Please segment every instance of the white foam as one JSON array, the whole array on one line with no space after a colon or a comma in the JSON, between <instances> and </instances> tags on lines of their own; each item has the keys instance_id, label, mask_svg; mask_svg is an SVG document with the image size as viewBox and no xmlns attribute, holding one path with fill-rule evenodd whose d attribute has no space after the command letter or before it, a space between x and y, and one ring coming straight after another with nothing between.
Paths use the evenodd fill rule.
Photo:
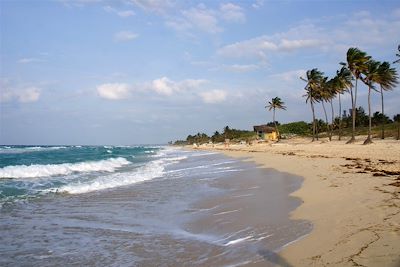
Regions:
<instances>
[{"instance_id":1,"label":"white foam","mask_svg":"<svg viewBox=\"0 0 400 267\"><path fill-rule=\"evenodd\" d=\"M94 172L96 171L113 172L118 168L131 163L124 158L120 157L118 158L113 158L105 160L95 161L91 161L75 163L53 164L41 165L37 164L33 165L23 165L9 166L0 168L0 178L28 178L43 177L59 175L67 175L72 173L81 172Z\"/></svg>"},{"instance_id":2,"label":"white foam","mask_svg":"<svg viewBox=\"0 0 400 267\"><path fill-rule=\"evenodd\" d=\"M233 210L221 212L220 212L212 215L216 216L226 214L237 212L243 210L241 209L235 209L237 210Z\"/></svg>"},{"instance_id":3,"label":"white foam","mask_svg":"<svg viewBox=\"0 0 400 267\"><path fill-rule=\"evenodd\" d=\"M154 160L149 162L143 166L138 168L131 172L120 173L116 173L100 177L92 181L85 183L78 183L67 185L62 187L57 191L73 194L79 194L102 190L114 188L138 183L142 182L163 176L165 172L165 166L176 163L182 160L188 158L185 156L165 158Z\"/></svg>"},{"instance_id":4,"label":"white foam","mask_svg":"<svg viewBox=\"0 0 400 267\"><path fill-rule=\"evenodd\" d=\"M232 245L248 240L253 238L253 236L246 236L248 237L240 238L227 242L225 245L224 243L224 246L228 246Z\"/></svg>"},{"instance_id":5,"label":"white foam","mask_svg":"<svg viewBox=\"0 0 400 267\"><path fill-rule=\"evenodd\" d=\"M67 185L62 187L57 191L73 194L79 194L102 190L118 187L124 186L137 183L163 176L164 170L164 166L166 165L159 161L156 160L148 163L132 172L124 173L116 173L111 175L103 176L98 178L93 181L85 183L78 183Z\"/></svg>"},{"instance_id":6,"label":"white foam","mask_svg":"<svg viewBox=\"0 0 400 267\"><path fill-rule=\"evenodd\" d=\"M0 148L0 153L12 154L29 153L43 151L50 151L54 150L65 149L69 147L61 146L53 146L47 147L35 146L33 147L8 147Z\"/></svg>"}]
</instances>

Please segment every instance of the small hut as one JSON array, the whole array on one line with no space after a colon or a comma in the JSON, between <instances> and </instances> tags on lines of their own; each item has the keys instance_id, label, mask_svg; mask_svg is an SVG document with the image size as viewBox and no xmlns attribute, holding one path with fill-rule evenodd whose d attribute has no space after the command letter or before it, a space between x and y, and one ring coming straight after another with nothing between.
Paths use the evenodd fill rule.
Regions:
<instances>
[{"instance_id":1,"label":"small hut","mask_svg":"<svg viewBox=\"0 0 400 267\"><path fill-rule=\"evenodd\" d=\"M256 126L253 126L254 132L256 132L259 138L266 140L277 140L277 134L275 128L267 125L260 125Z\"/></svg>"}]
</instances>

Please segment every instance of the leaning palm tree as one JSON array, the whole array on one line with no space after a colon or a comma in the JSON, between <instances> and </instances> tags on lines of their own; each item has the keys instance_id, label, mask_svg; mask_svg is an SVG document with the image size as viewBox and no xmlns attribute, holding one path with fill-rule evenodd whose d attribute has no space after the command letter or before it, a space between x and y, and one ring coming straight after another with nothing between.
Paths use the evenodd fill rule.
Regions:
<instances>
[{"instance_id":1,"label":"leaning palm tree","mask_svg":"<svg viewBox=\"0 0 400 267\"><path fill-rule=\"evenodd\" d=\"M347 52L346 60L347 58L347 63L340 63L343 65L347 65L347 67L351 72L355 79L354 93L351 87L351 90L350 88L352 107L352 138L346 143L351 143L355 142L355 122L356 112L357 90L357 82L359 78L360 80L361 73L366 71L366 65L368 61L372 58L365 53L357 48L349 48Z\"/></svg>"},{"instance_id":2,"label":"leaning palm tree","mask_svg":"<svg viewBox=\"0 0 400 267\"><path fill-rule=\"evenodd\" d=\"M342 132L341 125L342 127L342 113L341 98L341 94L343 94L346 92L350 91L352 87L352 75L350 71L344 66L343 66L340 71L337 71L335 78L334 76L334 81L333 83L334 89L338 95L339 105L339 135L338 139L341 140Z\"/></svg>"},{"instance_id":3,"label":"leaning palm tree","mask_svg":"<svg viewBox=\"0 0 400 267\"><path fill-rule=\"evenodd\" d=\"M374 83L377 83L379 80L379 74L378 70L381 63L377 61L373 60L369 60L367 64L366 63L367 69L362 73L366 76L361 80L368 86L368 99L369 119L368 138L364 141L364 145L373 143L372 142L371 133L372 124L371 115L371 90L375 90Z\"/></svg>"},{"instance_id":4,"label":"leaning palm tree","mask_svg":"<svg viewBox=\"0 0 400 267\"><path fill-rule=\"evenodd\" d=\"M276 109L281 109L286 110L286 106L284 106L284 102L278 97L274 97L276 98L272 98L272 100L268 102L268 105L264 107L267 108L268 108L269 111L273 110L273 121L275 126L275 130L277 134L278 140L280 139L280 136L275 118Z\"/></svg>"},{"instance_id":5,"label":"leaning palm tree","mask_svg":"<svg viewBox=\"0 0 400 267\"><path fill-rule=\"evenodd\" d=\"M398 45L398 49L399 53L396 53L396 55L399 59L396 60L392 63L400 63L400 45Z\"/></svg>"},{"instance_id":6,"label":"leaning palm tree","mask_svg":"<svg viewBox=\"0 0 400 267\"><path fill-rule=\"evenodd\" d=\"M316 69L308 70L306 73L306 78L301 77L299 78L307 83L305 87L306 93L304 96L306 97L306 103L310 102L313 118L312 141L315 141L315 137L318 141L318 135L316 135L316 122L314 105L318 100L318 92L322 81L324 77L323 76L323 72L322 72L315 68Z\"/></svg>"},{"instance_id":7,"label":"leaning palm tree","mask_svg":"<svg viewBox=\"0 0 400 267\"><path fill-rule=\"evenodd\" d=\"M385 135L385 131L384 127L385 123L384 108L384 102L383 91L387 91L392 90L396 86L398 82L398 78L396 69L390 67L390 63L386 62L383 62L378 68L378 72L377 81L376 81L380 86L381 101L382 115L382 131L381 138L384 139Z\"/></svg>"}]
</instances>

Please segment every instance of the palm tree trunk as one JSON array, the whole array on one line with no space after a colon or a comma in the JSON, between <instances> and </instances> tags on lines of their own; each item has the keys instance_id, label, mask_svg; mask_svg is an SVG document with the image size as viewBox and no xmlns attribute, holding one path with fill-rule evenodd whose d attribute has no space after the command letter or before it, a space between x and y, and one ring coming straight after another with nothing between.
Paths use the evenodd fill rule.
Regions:
<instances>
[{"instance_id":1,"label":"palm tree trunk","mask_svg":"<svg viewBox=\"0 0 400 267\"><path fill-rule=\"evenodd\" d=\"M352 136L350 140L346 143L354 143L355 141L355 125L356 107L356 103L357 87L357 83L358 79L356 77L355 86L355 92L353 97L353 92L352 88L350 91L351 92L352 110Z\"/></svg>"},{"instance_id":2,"label":"palm tree trunk","mask_svg":"<svg viewBox=\"0 0 400 267\"><path fill-rule=\"evenodd\" d=\"M400 122L398 122L397 125L397 140L400 140Z\"/></svg>"},{"instance_id":3,"label":"palm tree trunk","mask_svg":"<svg viewBox=\"0 0 400 267\"><path fill-rule=\"evenodd\" d=\"M381 99L382 115L382 128L381 139L384 139L385 137L385 128L384 130L385 123L384 106L384 102L383 93L382 86L380 87L381 95Z\"/></svg>"},{"instance_id":4,"label":"palm tree trunk","mask_svg":"<svg viewBox=\"0 0 400 267\"><path fill-rule=\"evenodd\" d=\"M368 136L366 140L364 141L364 145L372 143L371 134L372 123L371 112L371 86L369 86L368 91L368 101L369 117L369 121Z\"/></svg>"},{"instance_id":5,"label":"palm tree trunk","mask_svg":"<svg viewBox=\"0 0 400 267\"><path fill-rule=\"evenodd\" d=\"M275 126L275 130L277 135L278 141L279 139L279 135L277 126L275 118L275 112L276 110L277 109L273 108L273 121Z\"/></svg>"},{"instance_id":6,"label":"palm tree trunk","mask_svg":"<svg viewBox=\"0 0 400 267\"><path fill-rule=\"evenodd\" d=\"M311 109L312 109L313 121L312 139L313 143L315 140L316 127L315 122L315 113L314 106L312 100L313 99L310 99Z\"/></svg>"},{"instance_id":7,"label":"palm tree trunk","mask_svg":"<svg viewBox=\"0 0 400 267\"><path fill-rule=\"evenodd\" d=\"M331 141L331 137L329 131L330 133L330 129L326 110L324 103L324 101L321 101L323 108L325 116L325 120L327 125L327 131L329 135L329 141Z\"/></svg>"},{"instance_id":8,"label":"palm tree trunk","mask_svg":"<svg viewBox=\"0 0 400 267\"><path fill-rule=\"evenodd\" d=\"M341 101L340 92L339 95L339 141L341 140L342 132L341 128L342 120L342 114Z\"/></svg>"},{"instance_id":9,"label":"palm tree trunk","mask_svg":"<svg viewBox=\"0 0 400 267\"><path fill-rule=\"evenodd\" d=\"M329 100L331 107L331 129L330 136L332 139L333 134L334 120L334 110L332 102L332 99L330 99L330 102Z\"/></svg>"}]
</instances>

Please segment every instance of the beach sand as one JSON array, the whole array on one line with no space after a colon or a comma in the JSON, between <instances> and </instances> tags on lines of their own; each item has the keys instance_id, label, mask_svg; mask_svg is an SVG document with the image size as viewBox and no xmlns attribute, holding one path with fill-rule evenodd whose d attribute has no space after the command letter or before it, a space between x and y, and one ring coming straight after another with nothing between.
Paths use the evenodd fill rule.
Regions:
<instances>
[{"instance_id":1,"label":"beach sand","mask_svg":"<svg viewBox=\"0 0 400 267\"><path fill-rule=\"evenodd\" d=\"M329 141L321 139L315 142L304 138L285 140L275 143L266 143L249 145L231 145L227 148L222 145L203 145L199 149L215 150L220 151L229 156L234 157L246 158L264 167L301 176L305 179L301 188L291 195L300 198L304 203L291 213L291 218L297 220L310 220L314 227L310 234L298 241L286 247L280 252L280 256L290 265L297 266L400 266L400 141L394 140L374 140L373 144L366 146L362 145L363 137L358 137L359 142L352 144L345 144L345 140L341 141Z\"/></svg>"},{"instance_id":2,"label":"beach sand","mask_svg":"<svg viewBox=\"0 0 400 267\"><path fill-rule=\"evenodd\" d=\"M299 239L308 234L312 230L311 222L304 220L293 220L289 219L289 213L301 204L301 199L289 196L289 194L300 188L303 178L270 169L258 168L253 164L249 165L239 164L243 171L214 180L210 185L215 188L223 189L221 193L198 202L191 208L196 211L204 211L200 217L196 218L186 225L185 229L192 234L218 237L218 246L212 246L213 252L205 255L202 261L192 262L192 266L242 266L258 264L266 267L290 265L275 252L294 240Z\"/></svg>"}]
</instances>

